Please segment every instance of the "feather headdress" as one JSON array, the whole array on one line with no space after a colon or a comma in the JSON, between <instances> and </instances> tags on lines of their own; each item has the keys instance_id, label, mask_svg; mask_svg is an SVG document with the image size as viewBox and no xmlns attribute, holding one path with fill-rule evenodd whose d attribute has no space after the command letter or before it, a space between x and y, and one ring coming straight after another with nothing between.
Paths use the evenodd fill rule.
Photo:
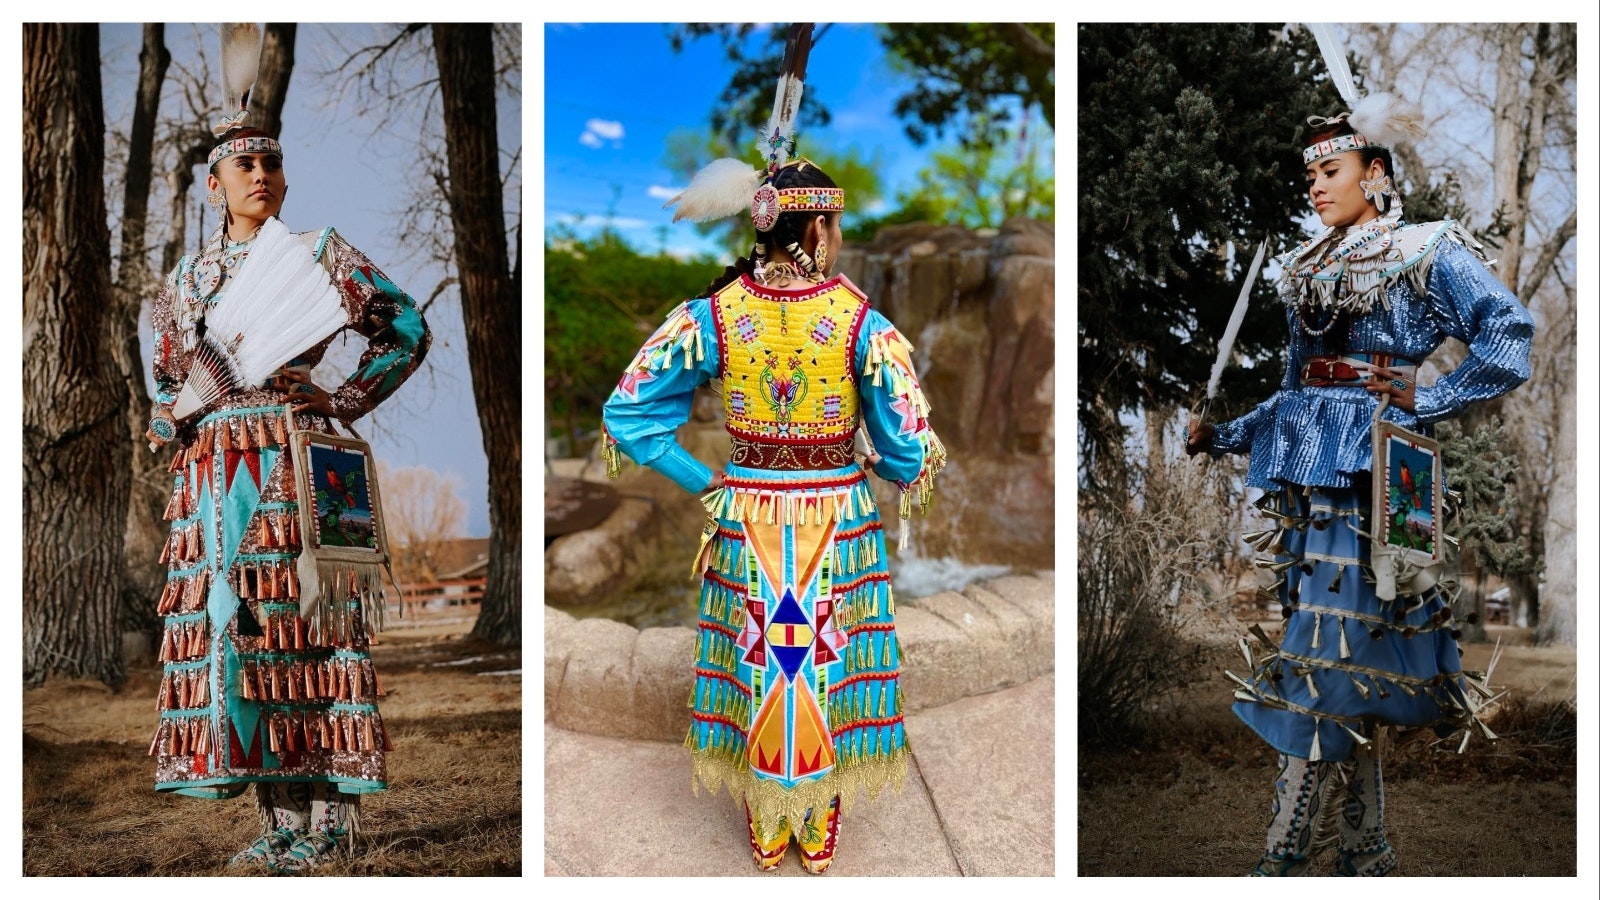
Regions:
<instances>
[{"instance_id":1,"label":"feather headdress","mask_svg":"<svg viewBox=\"0 0 1600 900\"><path fill-rule=\"evenodd\" d=\"M224 302L206 316L206 327L183 387L173 405L172 414L179 421L207 407L231 391L260 383L290 360L320 343L346 324L347 317L338 292L325 269L313 259L311 251L276 217L266 220Z\"/></svg>"},{"instance_id":2,"label":"feather headdress","mask_svg":"<svg viewBox=\"0 0 1600 900\"><path fill-rule=\"evenodd\" d=\"M677 205L673 220L705 221L727 217L748 210L756 217L759 231L762 222L776 218L778 201L776 197L757 199L757 194L795 154L797 143L796 123L803 93L806 65L811 45L812 24L796 24L791 26L777 83L772 114L760 133L757 146L766 162L765 167L755 167L737 158L723 158L715 160L698 171L687 187L664 204L664 208Z\"/></svg>"},{"instance_id":3,"label":"feather headdress","mask_svg":"<svg viewBox=\"0 0 1600 900\"><path fill-rule=\"evenodd\" d=\"M1344 118L1363 140L1359 142L1347 142L1353 146L1333 145L1321 149L1339 152L1364 146L1369 147L1392 148L1397 141L1425 136L1424 119L1416 106L1393 94L1379 93L1361 97L1346 58L1345 49L1330 25L1323 23L1305 23L1305 27L1315 38L1334 85L1350 112L1327 119L1312 116L1311 125L1332 124ZM1327 153L1307 148L1308 162Z\"/></svg>"},{"instance_id":4,"label":"feather headdress","mask_svg":"<svg viewBox=\"0 0 1600 900\"><path fill-rule=\"evenodd\" d=\"M220 66L223 98L221 119L213 128L214 134L219 140L230 130L243 124L248 114L249 95L258 77L263 41L263 30L258 23L223 23L220 28Z\"/></svg>"}]
</instances>

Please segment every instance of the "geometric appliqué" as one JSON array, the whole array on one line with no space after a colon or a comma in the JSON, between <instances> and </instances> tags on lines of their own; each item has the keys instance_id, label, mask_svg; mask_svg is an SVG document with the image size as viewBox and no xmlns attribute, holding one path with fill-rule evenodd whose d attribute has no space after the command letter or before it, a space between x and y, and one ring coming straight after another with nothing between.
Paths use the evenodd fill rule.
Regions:
<instances>
[{"instance_id":1,"label":"geometric appliqu\u00e9","mask_svg":"<svg viewBox=\"0 0 1600 900\"><path fill-rule=\"evenodd\" d=\"M766 640L785 675L792 681L810 653L816 634L811 621L794 597L792 591L786 588L782 599L768 621L765 630Z\"/></svg>"}]
</instances>

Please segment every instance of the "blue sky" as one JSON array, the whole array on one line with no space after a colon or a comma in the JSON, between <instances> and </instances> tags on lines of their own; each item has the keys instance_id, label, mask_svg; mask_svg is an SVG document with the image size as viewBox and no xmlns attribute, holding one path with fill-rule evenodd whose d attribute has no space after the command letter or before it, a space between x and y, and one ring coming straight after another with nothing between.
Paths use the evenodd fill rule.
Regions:
<instances>
[{"instance_id":1,"label":"blue sky","mask_svg":"<svg viewBox=\"0 0 1600 900\"><path fill-rule=\"evenodd\" d=\"M443 269L397 239L397 213L406 205L421 115L415 108L383 122L360 111L354 91L339 92L337 78L329 74L349 50L392 34L394 26L303 24L297 29L295 65L283 115L286 180L290 187L281 218L296 232L332 225L421 304L444 277ZM439 296L425 313L434 338L426 363L394 396L355 425L384 463L397 467L422 466L458 477L467 510L467 536L488 536L487 469L471 386L458 294L452 288ZM108 127L126 131L131 117L141 35L139 24L103 24L100 29L103 93ZM165 37L174 62L167 79L176 78L178 66L197 67L200 53L216 55L216 25L168 24ZM313 377L325 387L338 386L353 370L363 344L337 341ZM503 153L514 152L522 140L521 97L501 102L496 115ZM399 74L404 79L432 78L432 53L404 57ZM517 213L521 171L505 197L508 216ZM191 211L202 203L205 188L201 177L193 191ZM164 214L153 208L151 227L164 228ZM212 87L206 97L213 105L220 104L220 88ZM207 234L216 222L208 208L203 221ZM144 321L145 351L148 362L148 321ZM120 191L107 198L120 206Z\"/></svg>"},{"instance_id":2,"label":"blue sky","mask_svg":"<svg viewBox=\"0 0 1600 900\"><path fill-rule=\"evenodd\" d=\"M664 164L667 135L678 129L709 130L709 118L732 71L717 37L689 41L681 53L672 52L666 24L549 25L545 28L545 207L547 227L586 217L580 235L598 228L616 196L614 226L637 247L653 250L661 246L659 228L667 225L666 248L679 253L701 251L720 257L723 253L686 223L675 225L662 205L684 182ZM936 144L920 148L911 143L892 110L895 99L915 84L908 76L890 69L872 24L832 24L815 44L808 65L806 96L823 101L833 116L828 126L801 133L801 154L809 147L858 148L866 158L879 151L886 198L911 185ZM1045 134L1042 118L1035 114L1029 125L1034 134ZM767 45L764 32L750 37L752 51ZM753 148L745 148L752 163L756 161Z\"/></svg>"}]
</instances>

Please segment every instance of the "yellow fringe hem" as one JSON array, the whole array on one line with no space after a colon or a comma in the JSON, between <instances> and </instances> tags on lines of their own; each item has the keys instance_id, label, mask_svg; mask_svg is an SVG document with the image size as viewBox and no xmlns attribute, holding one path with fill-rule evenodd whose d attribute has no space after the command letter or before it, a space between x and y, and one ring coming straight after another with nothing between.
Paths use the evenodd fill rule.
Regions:
<instances>
[{"instance_id":1,"label":"yellow fringe hem","mask_svg":"<svg viewBox=\"0 0 1600 900\"><path fill-rule=\"evenodd\" d=\"M747 804L760 821L775 821L785 816L792 822L803 820L808 810L826 807L835 795L841 797L841 811L848 813L858 790L865 789L869 800L875 800L885 786L893 786L897 793L902 790L908 767L909 746L902 746L886 757L877 757L848 764L841 763L825 776L787 789L775 781L753 777L743 755L734 760L716 750L693 750L692 790L697 796L702 783L714 796L724 785L733 800Z\"/></svg>"}]
</instances>

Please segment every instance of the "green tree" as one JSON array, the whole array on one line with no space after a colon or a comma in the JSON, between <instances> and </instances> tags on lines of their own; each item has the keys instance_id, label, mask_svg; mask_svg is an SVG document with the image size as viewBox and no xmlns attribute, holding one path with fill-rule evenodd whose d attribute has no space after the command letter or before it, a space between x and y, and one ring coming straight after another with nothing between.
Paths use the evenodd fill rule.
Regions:
<instances>
[{"instance_id":1,"label":"green tree","mask_svg":"<svg viewBox=\"0 0 1600 900\"><path fill-rule=\"evenodd\" d=\"M1299 151L1305 114L1340 108L1334 88L1313 78L1324 70L1314 43L1303 30L1268 24L1096 24L1079 26L1079 183L1078 272L1080 476L1087 487L1121 481L1124 417L1150 408L1178 406L1196 398L1205 382L1250 255L1264 239L1277 251L1295 239L1307 209ZM1224 377L1216 413L1240 412L1267 396L1281 379L1285 320L1266 279L1261 279L1235 348L1251 364L1231 366Z\"/></svg>"},{"instance_id":2,"label":"green tree","mask_svg":"<svg viewBox=\"0 0 1600 900\"><path fill-rule=\"evenodd\" d=\"M847 221L846 238L852 240L868 240L882 226L911 222L963 225L970 228L997 227L1012 217L1053 218L1055 207L1053 168L1049 150L1019 134L1015 142L1008 140L993 143L963 142L931 153L931 164L919 171L914 188L897 193L895 208L879 216ZM1000 134L1009 137L1009 129L1001 129Z\"/></svg>"},{"instance_id":3,"label":"green tree","mask_svg":"<svg viewBox=\"0 0 1600 900\"><path fill-rule=\"evenodd\" d=\"M597 426L601 408L636 349L675 305L700 294L723 267L710 259L681 260L666 253L642 254L608 228L586 240L577 240L570 231L557 231L545 245L545 374L548 421L561 422L576 452L579 438Z\"/></svg>"},{"instance_id":4,"label":"green tree","mask_svg":"<svg viewBox=\"0 0 1600 900\"><path fill-rule=\"evenodd\" d=\"M1012 97L1022 109L1038 106L1052 130L1054 126L1055 25L1051 23L919 23L882 25L879 29L892 65L914 77L916 88L895 100L895 114L906 120L905 131L914 142L923 143L965 116L982 121L982 127L968 130L962 137L963 143L989 144L1002 134L1010 115L1007 105L995 102Z\"/></svg>"},{"instance_id":5,"label":"green tree","mask_svg":"<svg viewBox=\"0 0 1600 900\"><path fill-rule=\"evenodd\" d=\"M1473 574L1466 605L1474 613L1462 627L1468 639L1481 640L1486 636L1481 624L1485 618L1485 580L1489 573L1503 578L1538 570L1537 560L1515 531L1515 484L1523 464L1498 416L1467 434L1457 422L1441 422L1438 433L1449 489L1460 496L1451 530L1460 543L1465 570Z\"/></svg>"},{"instance_id":6,"label":"green tree","mask_svg":"<svg viewBox=\"0 0 1600 900\"><path fill-rule=\"evenodd\" d=\"M963 142L993 143L1015 108L1038 106L1053 129L1054 101L1055 26L1051 24L924 23L880 25L876 28L893 68L910 76L915 86L895 100L895 114L904 120L907 135L918 145L969 117L987 116L984 128L963 130ZM672 27L668 34L675 50L692 40L715 35L735 68L711 118L713 130L732 144L747 143L745 136L765 123L771 111L773 89L782 58L787 24L766 26L767 41L752 51L749 46L760 25L688 24ZM830 117L822 96L808 86L800 111L800 132L828 123ZM817 60L832 25L822 25L814 32L812 60Z\"/></svg>"}]
</instances>

